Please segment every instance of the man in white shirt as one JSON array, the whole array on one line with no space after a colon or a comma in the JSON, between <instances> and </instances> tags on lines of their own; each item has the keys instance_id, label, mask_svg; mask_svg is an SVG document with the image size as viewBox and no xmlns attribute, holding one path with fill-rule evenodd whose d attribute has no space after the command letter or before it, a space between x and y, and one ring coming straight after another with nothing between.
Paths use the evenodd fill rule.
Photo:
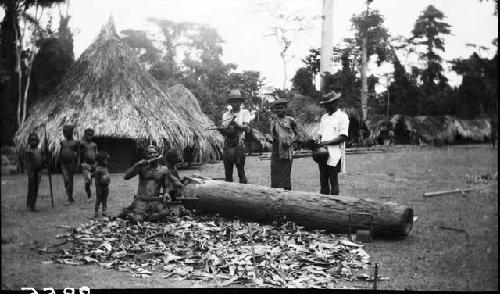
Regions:
<instances>
[{"instance_id":1,"label":"man in white shirt","mask_svg":"<svg viewBox=\"0 0 500 294\"><path fill-rule=\"evenodd\" d=\"M246 177L244 168L245 164L245 145L244 141L245 137L245 132L249 130L250 112L246 109L241 109L241 103L243 103L245 99L238 90L232 90L226 101L233 107L229 111L224 113L222 118L221 127L218 129L224 137L223 160L225 171L225 180L229 182L233 182L233 169L235 164L236 166L240 183L246 184L248 182Z\"/></svg>"},{"instance_id":2,"label":"man in white shirt","mask_svg":"<svg viewBox=\"0 0 500 294\"><path fill-rule=\"evenodd\" d=\"M333 91L323 95L324 100L320 104L324 106L327 112L322 116L318 133L319 137L318 144L327 148L329 155L326 162L319 162L320 176L321 194L332 195L339 195L338 173L341 171L341 164L342 151L341 146L348 138L348 133L349 119L347 114L338 109L338 104L341 94Z\"/></svg>"}]
</instances>

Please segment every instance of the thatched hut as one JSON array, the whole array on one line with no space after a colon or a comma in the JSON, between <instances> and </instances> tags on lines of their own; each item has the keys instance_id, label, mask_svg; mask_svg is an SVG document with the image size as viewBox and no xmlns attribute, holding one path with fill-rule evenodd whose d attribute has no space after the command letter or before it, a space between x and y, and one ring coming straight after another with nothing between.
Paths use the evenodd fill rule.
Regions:
<instances>
[{"instance_id":1,"label":"thatched hut","mask_svg":"<svg viewBox=\"0 0 500 294\"><path fill-rule=\"evenodd\" d=\"M491 133L491 126L489 120L485 119L465 120L459 119L449 116L417 116L413 117L403 117L405 128L410 131L416 133L419 138L426 143L434 144L436 145L469 142L483 142L489 140Z\"/></svg>"},{"instance_id":2,"label":"thatched hut","mask_svg":"<svg viewBox=\"0 0 500 294\"><path fill-rule=\"evenodd\" d=\"M29 116L23 126L17 132L14 140L19 149L24 145L30 132L37 132L44 145L43 126L45 125L50 149L57 154L62 138L62 127L67 124L75 125L75 138L81 139L86 128L94 128L96 135L96 142L101 149L111 153L111 170L122 171L136 159L136 142L140 140L150 142L154 141L159 147L172 148L180 153L187 147L195 150L194 158L198 160L206 160L218 158L221 152L223 139L217 131L203 131L211 122L202 112L192 94L181 86L175 86L165 92L154 78L141 67L135 52L119 38L112 19L105 25L95 41L84 51L65 76L54 92L30 108Z\"/></svg>"},{"instance_id":3,"label":"thatched hut","mask_svg":"<svg viewBox=\"0 0 500 294\"><path fill-rule=\"evenodd\" d=\"M383 135L381 130L390 130L394 131L396 143L401 144L417 144L424 143L436 145L449 144L481 142L489 140L491 135L491 125L489 120L485 119L465 120L459 119L449 116L410 116L394 115L390 120L383 116L375 116L366 121L371 133L369 139L371 142L376 143Z\"/></svg>"}]
</instances>

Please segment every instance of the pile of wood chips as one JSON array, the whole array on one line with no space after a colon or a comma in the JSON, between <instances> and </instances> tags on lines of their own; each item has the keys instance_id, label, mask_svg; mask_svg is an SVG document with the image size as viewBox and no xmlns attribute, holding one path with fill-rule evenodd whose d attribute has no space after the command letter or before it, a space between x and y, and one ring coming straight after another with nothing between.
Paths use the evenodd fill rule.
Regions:
<instances>
[{"instance_id":1,"label":"pile of wood chips","mask_svg":"<svg viewBox=\"0 0 500 294\"><path fill-rule=\"evenodd\" d=\"M219 287L239 283L246 284L253 287L334 288L334 284L340 279L353 280L358 272L369 269L370 256L362 249L362 245L348 241L345 236L306 231L292 223L288 222L280 226L248 223L237 220L231 221L215 216L185 216L173 219L166 223L152 223L146 222L135 225L125 220L118 219L101 221L93 220L76 228L70 228L71 232L55 236L67 240L69 245L54 257L54 262L75 265L98 264L106 268L130 272L135 276L147 278L155 272L164 273L164 277L191 280L215 281ZM368 274L364 273L356 277L363 277Z\"/></svg>"}]
</instances>

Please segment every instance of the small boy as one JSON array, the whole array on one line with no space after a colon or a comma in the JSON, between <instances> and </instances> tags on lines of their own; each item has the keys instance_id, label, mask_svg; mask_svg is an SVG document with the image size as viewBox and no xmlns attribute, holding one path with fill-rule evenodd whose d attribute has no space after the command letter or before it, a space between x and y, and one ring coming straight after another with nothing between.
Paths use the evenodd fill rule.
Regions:
<instances>
[{"instance_id":1,"label":"small boy","mask_svg":"<svg viewBox=\"0 0 500 294\"><path fill-rule=\"evenodd\" d=\"M109 192L110 176L108 168L109 161L109 154L103 151L99 151L97 155L97 164L94 169L93 174L95 178L96 192L95 215L96 219L98 216L99 205L102 203L102 216L106 216L107 204L107 199Z\"/></svg>"},{"instance_id":2,"label":"small boy","mask_svg":"<svg viewBox=\"0 0 500 294\"><path fill-rule=\"evenodd\" d=\"M85 190L87 194L88 198L88 202L91 202L91 191L92 175L92 171L96 163L96 157L98 152L96 143L92 142L94 135L94 129L89 128L84 131L84 138L80 145L81 165L82 169L82 173L85 185Z\"/></svg>"},{"instance_id":3,"label":"small boy","mask_svg":"<svg viewBox=\"0 0 500 294\"><path fill-rule=\"evenodd\" d=\"M67 125L63 127L63 133L65 140L61 141L61 149L59 155L59 161L61 165L61 168L67 195L68 197L68 204L74 203L73 194L73 177L74 173L79 165L79 150L80 142L73 139L73 126Z\"/></svg>"},{"instance_id":4,"label":"small boy","mask_svg":"<svg viewBox=\"0 0 500 294\"><path fill-rule=\"evenodd\" d=\"M25 151L24 156L24 167L27 173L28 179L28 184L27 207L33 212L39 211L35 208L38 195L38 190L41 177L40 171L42 170L45 156L40 147L38 147L39 143L39 139L37 133L31 133L28 138L28 146Z\"/></svg>"},{"instance_id":5,"label":"small boy","mask_svg":"<svg viewBox=\"0 0 500 294\"><path fill-rule=\"evenodd\" d=\"M176 201L177 197L181 196L182 192L183 185L182 183L183 177L179 176L179 173L176 166L179 161L179 157L177 153L173 151L168 151L165 157L166 163L168 170L168 177L169 185L168 190L171 201Z\"/></svg>"}]
</instances>

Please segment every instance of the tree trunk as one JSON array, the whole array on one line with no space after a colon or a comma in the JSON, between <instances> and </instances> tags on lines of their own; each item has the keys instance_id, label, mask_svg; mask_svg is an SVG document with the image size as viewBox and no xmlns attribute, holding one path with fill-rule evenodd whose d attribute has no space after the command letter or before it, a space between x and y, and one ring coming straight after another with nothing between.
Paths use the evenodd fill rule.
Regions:
<instances>
[{"instance_id":1,"label":"tree trunk","mask_svg":"<svg viewBox=\"0 0 500 294\"><path fill-rule=\"evenodd\" d=\"M15 71L17 75L18 84L17 87L17 91L16 95L18 104L17 111L16 116L17 114L17 118L18 128L21 124L21 120L22 98L22 74L21 59L22 41L20 37L20 34L17 28L17 23L14 23L15 44L16 62L15 67ZM17 17L16 16L13 21L17 21Z\"/></svg>"},{"instance_id":2,"label":"tree trunk","mask_svg":"<svg viewBox=\"0 0 500 294\"><path fill-rule=\"evenodd\" d=\"M28 61L26 71L26 83L24 91L23 100L23 105L20 128L21 127L22 127L26 119L27 106L28 94L30 86L31 78L31 71L33 63L34 57L34 50L31 50L29 58L28 56Z\"/></svg>"},{"instance_id":3,"label":"tree trunk","mask_svg":"<svg viewBox=\"0 0 500 294\"><path fill-rule=\"evenodd\" d=\"M321 39L320 58L320 90L323 91L324 89L324 81L325 73L333 73L334 68L331 59L333 55L333 49L334 45L333 38L333 14L334 0L323 0L322 23Z\"/></svg>"},{"instance_id":4,"label":"tree trunk","mask_svg":"<svg viewBox=\"0 0 500 294\"><path fill-rule=\"evenodd\" d=\"M218 214L228 217L236 216L243 219L268 223L283 217L307 228L325 230L332 233L347 233L349 224L349 214L352 213L351 232L360 229L369 229L370 221L368 217L359 215L361 213L371 213L373 217L373 235L390 237L401 236L407 236L412 228L413 218L413 209L406 206L390 202L379 203L373 200L342 196L324 195L309 192L293 191L288 191L249 184L240 184L214 180L201 180L200 183L190 183L185 188L185 198L196 198L200 200L185 203L186 208L195 209L203 213Z\"/></svg>"},{"instance_id":5,"label":"tree trunk","mask_svg":"<svg viewBox=\"0 0 500 294\"><path fill-rule=\"evenodd\" d=\"M285 91L286 89L287 74L286 67L285 53L284 51L281 55L283 63L283 74L284 76L283 81L283 85L282 90Z\"/></svg>"},{"instance_id":6,"label":"tree trunk","mask_svg":"<svg viewBox=\"0 0 500 294\"><path fill-rule=\"evenodd\" d=\"M361 79L362 84L361 91L361 98L362 118L363 122L366 121L367 117L367 76L366 72L367 68L367 41L366 37L363 37L362 42L362 58Z\"/></svg>"}]
</instances>

